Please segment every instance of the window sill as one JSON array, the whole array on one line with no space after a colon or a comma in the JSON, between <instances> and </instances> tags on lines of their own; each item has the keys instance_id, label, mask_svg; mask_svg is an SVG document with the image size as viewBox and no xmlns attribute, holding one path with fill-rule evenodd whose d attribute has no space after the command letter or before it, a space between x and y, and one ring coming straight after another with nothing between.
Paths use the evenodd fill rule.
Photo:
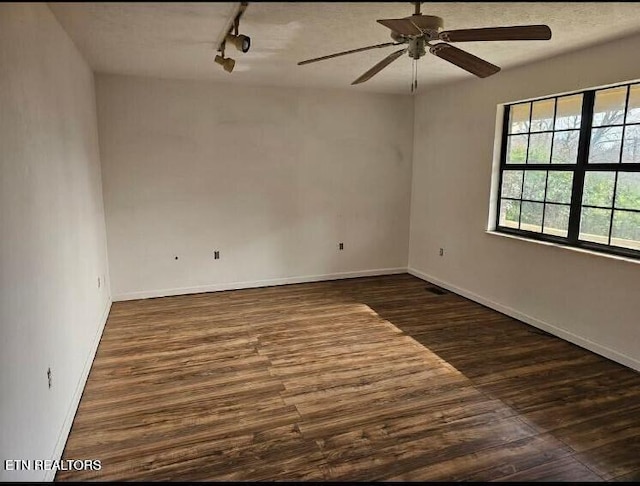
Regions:
<instances>
[{"instance_id":1,"label":"window sill","mask_svg":"<svg viewBox=\"0 0 640 486\"><path fill-rule=\"evenodd\" d=\"M536 244L554 247L599 257L621 261L627 262L635 264L640 264L640 260L618 255L604 253L591 250L564 245L552 242L537 240L515 235L500 232L493 230L486 230L485 233L491 235L513 239Z\"/></svg>"}]
</instances>

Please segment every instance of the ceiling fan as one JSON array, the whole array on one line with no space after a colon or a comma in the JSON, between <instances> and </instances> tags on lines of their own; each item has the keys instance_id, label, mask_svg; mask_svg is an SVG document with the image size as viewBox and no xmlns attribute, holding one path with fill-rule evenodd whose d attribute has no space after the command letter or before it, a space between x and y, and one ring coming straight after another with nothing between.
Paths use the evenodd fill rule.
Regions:
<instances>
[{"instance_id":1,"label":"ceiling fan","mask_svg":"<svg viewBox=\"0 0 640 486\"><path fill-rule=\"evenodd\" d=\"M298 66L372 49L401 45L406 46L390 54L356 79L351 84L360 84L370 79L376 74L406 53L415 61L425 55L427 46L430 53L463 69L481 78L487 77L501 71L499 67L452 45L448 42L534 40L549 40L552 34L548 25L533 25L479 28L443 31L443 18L420 14L420 2L413 2L415 6L415 13L408 17L397 19L384 19L376 21L391 30L391 37L394 41L341 52L299 62ZM414 80L412 84L412 91L417 85L417 71L414 65Z\"/></svg>"}]
</instances>

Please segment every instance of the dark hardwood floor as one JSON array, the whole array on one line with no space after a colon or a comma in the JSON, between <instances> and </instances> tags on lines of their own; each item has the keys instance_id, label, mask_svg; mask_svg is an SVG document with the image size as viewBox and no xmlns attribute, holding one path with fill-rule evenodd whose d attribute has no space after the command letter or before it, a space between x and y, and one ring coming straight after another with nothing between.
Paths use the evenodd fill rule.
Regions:
<instances>
[{"instance_id":1,"label":"dark hardwood floor","mask_svg":"<svg viewBox=\"0 0 640 486\"><path fill-rule=\"evenodd\" d=\"M563 481L640 480L640 374L634 371L449 292L439 295L426 290L430 284L405 274L114 303L62 459L100 459L103 467L99 472L59 472L55 480L351 480L446 480Z\"/></svg>"}]
</instances>

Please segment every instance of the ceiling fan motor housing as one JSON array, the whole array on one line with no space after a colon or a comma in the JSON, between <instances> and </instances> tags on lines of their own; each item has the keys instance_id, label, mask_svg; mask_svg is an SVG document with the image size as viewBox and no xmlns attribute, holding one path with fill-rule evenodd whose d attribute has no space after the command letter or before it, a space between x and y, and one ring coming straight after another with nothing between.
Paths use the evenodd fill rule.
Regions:
<instances>
[{"instance_id":1,"label":"ceiling fan motor housing","mask_svg":"<svg viewBox=\"0 0 640 486\"><path fill-rule=\"evenodd\" d=\"M443 28L443 19L436 16L417 14L405 18L409 20L422 32L420 35L407 35L391 30L391 36L395 42L409 43L408 54L412 59L418 59L426 54L425 45L428 41L437 40L440 32Z\"/></svg>"},{"instance_id":2,"label":"ceiling fan motor housing","mask_svg":"<svg viewBox=\"0 0 640 486\"><path fill-rule=\"evenodd\" d=\"M423 32L423 36L425 37L427 41L432 40L438 40L439 32L443 30L443 20L441 17L426 15L412 15L409 19Z\"/></svg>"}]
</instances>

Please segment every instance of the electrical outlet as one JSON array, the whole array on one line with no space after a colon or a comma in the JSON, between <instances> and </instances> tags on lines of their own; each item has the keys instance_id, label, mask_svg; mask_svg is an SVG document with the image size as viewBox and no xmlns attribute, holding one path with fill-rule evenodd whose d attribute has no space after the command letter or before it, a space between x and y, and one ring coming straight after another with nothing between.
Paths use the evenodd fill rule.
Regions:
<instances>
[{"instance_id":1,"label":"electrical outlet","mask_svg":"<svg viewBox=\"0 0 640 486\"><path fill-rule=\"evenodd\" d=\"M220 253L217 249L215 252L214 250L214 259L219 259L220 257Z\"/></svg>"},{"instance_id":2,"label":"electrical outlet","mask_svg":"<svg viewBox=\"0 0 640 486\"><path fill-rule=\"evenodd\" d=\"M48 388L51 389L52 387L52 374L50 366L47 371Z\"/></svg>"},{"instance_id":3,"label":"electrical outlet","mask_svg":"<svg viewBox=\"0 0 640 486\"><path fill-rule=\"evenodd\" d=\"M442 256L444 255L444 250L445 249L441 248L439 250L439 255Z\"/></svg>"},{"instance_id":4,"label":"electrical outlet","mask_svg":"<svg viewBox=\"0 0 640 486\"><path fill-rule=\"evenodd\" d=\"M343 242L339 242L339 250L344 250L344 244Z\"/></svg>"}]
</instances>

